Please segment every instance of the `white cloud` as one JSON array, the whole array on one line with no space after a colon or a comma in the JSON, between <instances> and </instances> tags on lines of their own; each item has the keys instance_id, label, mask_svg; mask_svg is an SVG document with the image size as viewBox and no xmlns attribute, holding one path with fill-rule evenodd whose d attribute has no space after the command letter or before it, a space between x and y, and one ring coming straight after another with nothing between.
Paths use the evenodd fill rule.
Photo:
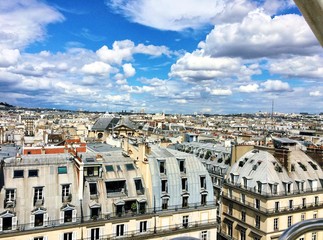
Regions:
<instances>
[{"instance_id":1,"label":"white cloud","mask_svg":"<svg viewBox=\"0 0 323 240\"><path fill-rule=\"evenodd\" d=\"M258 92L259 91L258 87L259 89L259 85L257 84L247 84L249 85L240 86L239 88L239 92L243 92L248 93Z\"/></svg>"},{"instance_id":2,"label":"white cloud","mask_svg":"<svg viewBox=\"0 0 323 240\"><path fill-rule=\"evenodd\" d=\"M101 62L97 61L89 64L85 64L82 68L81 70L85 73L90 74L97 75L95 74L102 75L106 75L110 73L115 70L110 66L110 65L103 62Z\"/></svg>"},{"instance_id":3,"label":"white cloud","mask_svg":"<svg viewBox=\"0 0 323 240\"><path fill-rule=\"evenodd\" d=\"M126 63L128 64L124 64L123 67L122 65L124 73L124 77L126 78L134 76L136 72L135 67L134 69L131 63Z\"/></svg>"},{"instance_id":4,"label":"white cloud","mask_svg":"<svg viewBox=\"0 0 323 240\"><path fill-rule=\"evenodd\" d=\"M232 95L232 91L229 89L206 89L211 95L218 96L225 96Z\"/></svg>"},{"instance_id":5,"label":"white cloud","mask_svg":"<svg viewBox=\"0 0 323 240\"><path fill-rule=\"evenodd\" d=\"M231 78L235 77L242 78L250 77L250 75L257 73L257 69L253 66L250 68L242 64L241 60L237 58L221 57L217 58L213 58L209 56L205 55L203 51L196 50L195 52L191 53L187 53L173 64L169 76L175 78L179 78L185 81L196 81L216 79L220 79L228 77Z\"/></svg>"},{"instance_id":6,"label":"white cloud","mask_svg":"<svg viewBox=\"0 0 323 240\"><path fill-rule=\"evenodd\" d=\"M297 56L284 59L271 59L268 65L269 71L274 74L279 74L285 76L292 77L315 78L322 78L323 74L323 67L322 65L323 61L323 57L318 55L312 56Z\"/></svg>"},{"instance_id":7,"label":"white cloud","mask_svg":"<svg viewBox=\"0 0 323 240\"><path fill-rule=\"evenodd\" d=\"M311 96L316 96L314 97L320 96L321 96L321 95L320 91L311 91L313 92L309 92L310 97Z\"/></svg>"},{"instance_id":8,"label":"white cloud","mask_svg":"<svg viewBox=\"0 0 323 240\"><path fill-rule=\"evenodd\" d=\"M131 1L121 0L109 0L107 2L109 6L119 13L123 14L125 16L131 21L147 26L163 30L168 30L179 31L190 28L195 29L210 23L213 18L224 9L225 4L225 0L175 0L177 1L169 0L159 0L158 3L148 0L135 0Z\"/></svg>"},{"instance_id":9,"label":"white cloud","mask_svg":"<svg viewBox=\"0 0 323 240\"><path fill-rule=\"evenodd\" d=\"M39 1L33 0L12 0L8 1L0 1L0 49L14 49L16 48L21 49L27 46L27 45L36 41L41 41L45 36L45 26L50 23L60 22L64 20L64 18L58 11L47 5Z\"/></svg>"},{"instance_id":10,"label":"white cloud","mask_svg":"<svg viewBox=\"0 0 323 240\"><path fill-rule=\"evenodd\" d=\"M12 50L10 49L0 49L0 67L8 67L17 63L17 62L20 57L20 51L17 49Z\"/></svg>"},{"instance_id":11,"label":"white cloud","mask_svg":"<svg viewBox=\"0 0 323 240\"><path fill-rule=\"evenodd\" d=\"M96 51L97 56L101 59L101 60L110 64L114 64L121 65L123 61L128 61L132 60L133 56L133 54L144 54L154 56L167 55L167 57L170 53L170 52L168 48L164 46L159 46L149 45L147 46L143 44L140 44L136 46L135 45L131 40L124 40L120 41L115 41L112 46L112 49L110 49L106 46L101 47L100 49Z\"/></svg>"},{"instance_id":12,"label":"white cloud","mask_svg":"<svg viewBox=\"0 0 323 240\"><path fill-rule=\"evenodd\" d=\"M276 57L281 54L295 54L302 55L310 53L316 53L320 48L318 43L312 32L302 16L292 14L276 16L273 18L262 11L258 9L251 12L240 23L224 24L217 25L208 35L205 41L200 43L199 47L203 49L206 55L217 56L227 56L249 58L272 57Z\"/></svg>"},{"instance_id":13,"label":"white cloud","mask_svg":"<svg viewBox=\"0 0 323 240\"><path fill-rule=\"evenodd\" d=\"M276 92L291 91L291 89L288 83L284 82L283 82L280 80L268 80L260 84L265 92Z\"/></svg>"}]
</instances>

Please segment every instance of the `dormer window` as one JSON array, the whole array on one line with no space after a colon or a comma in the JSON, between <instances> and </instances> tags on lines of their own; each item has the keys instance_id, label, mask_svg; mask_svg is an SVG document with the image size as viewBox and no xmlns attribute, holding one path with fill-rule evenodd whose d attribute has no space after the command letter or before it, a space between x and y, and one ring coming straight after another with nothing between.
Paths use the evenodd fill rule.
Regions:
<instances>
[{"instance_id":1,"label":"dormer window","mask_svg":"<svg viewBox=\"0 0 323 240\"><path fill-rule=\"evenodd\" d=\"M168 185L167 180L163 180L165 179L161 180L161 191L165 193L169 192L168 191Z\"/></svg>"},{"instance_id":2,"label":"dormer window","mask_svg":"<svg viewBox=\"0 0 323 240\"><path fill-rule=\"evenodd\" d=\"M304 192L305 186L305 182L303 181L297 181L297 184L299 192Z\"/></svg>"},{"instance_id":3,"label":"dormer window","mask_svg":"<svg viewBox=\"0 0 323 240\"><path fill-rule=\"evenodd\" d=\"M159 161L159 172L162 174L166 174L166 162L164 161Z\"/></svg>"},{"instance_id":4,"label":"dormer window","mask_svg":"<svg viewBox=\"0 0 323 240\"><path fill-rule=\"evenodd\" d=\"M317 180L315 179L311 180L309 180L311 189L313 191L317 191Z\"/></svg>"},{"instance_id":5,"label":"dormer window","mask_svg":"<svg viewBox=\"0 0 323 240\"><path fill-rule=\"evenodd\" d=\"M184 159L180 159L179 161L178 159L179 169L181 173L186 173L185 160Z\"/></svg>"},{"instance_id":6,"label":"dormer window","mask_svg":"<svg viewBox=\"0 0 323 240\"><path fill-rule=\"evenodd\" d=\"M285 194L289 194L292 193L292 182L284 182L285 192Z\"/></svg>"},{"instance_id":7,"label":"dormer window","mask_svg":"<svg viewBox=\"0 0 323 240\"><path fill-rule=\"evenodd\" d=\"M231 183L234 184L236 184L238 180L239 175L236 173L231 173L230 175L231 179Z\"/></svg>"},{"instance_id":8,"label":"dormer window","mask_svg":"<svg viewBox=\"0 0 323 240\"><path fill-rule=\"evenodd\" d=\"M200 176L200 186L202 189L206 189L206 176Z\"/></svg>"}]
</instances>

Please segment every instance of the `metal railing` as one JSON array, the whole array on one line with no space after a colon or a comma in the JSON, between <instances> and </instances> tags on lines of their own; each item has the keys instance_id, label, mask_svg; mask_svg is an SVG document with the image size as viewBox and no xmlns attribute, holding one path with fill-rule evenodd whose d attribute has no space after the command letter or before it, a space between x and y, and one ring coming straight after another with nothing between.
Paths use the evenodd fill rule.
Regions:
<instances>
[{"instance_id":1,"label":"metal railing","mask_svg":"<svg viewBox=\"0 0 323 240\"><path fill-rule=\"evenodd\" d=\"M261 212L265 214L277 214L282 212L291 211L299 211L305 209L318 208L323 206L323 201L318 202L314 202L303 204L294 204L290 207L291 206L284 206L276 208L267 208L259 206L257 208L255 203L247 201L243 201L239 198L234 196L230 196L227 194L223 194L223 197L227 198L228 200L232 200L237 203L241 204L241 205L250 207Z\"/></svg>"},{"instance_id":2,"label":"metal railing","mask_svg":"<svg viewBox=\"0 0 323 240\"><path fill-rule=\"evenodd\" d=\"M269 197L288 196L303 194L310 193L318 192L322 192L323 191L323 187L318 187L314 189L312 188L305 188L301 190L299 189L294 189L290 191L282 191L272 192L264 191L260 191L254 187L246 187L239 183L240 184L234 184L225 180L224 185L228 185L236 188L243 189L250 192L257 194L260 196L268 198Z\"/></svg>"},{"instance_id":3,"label":"metal railing","mask_svg":"<svg viewBox=\"0 0 323 240\"><path fill-rule=\"evenodd\" d=\"M90 216L76 217L64 222L64 219L44 219L43 224L40 226L34 223L17 224L3 225L0 234L16 231L26 231L39 229L49 227L56 227L68 225L76 225L81 223L102 222L117 220L124 218L132 218L141 216L145 216L149 217L158 216L165 214L187 212L208 209L215 209L215 201L207 202L204 206L199 203L187 204L187 206L177 205L168 206L167 210L160 207L141 209L138 208L136 211L132 211L131 209L120 212L114 212Z\"/></svg>"}]
</instances>

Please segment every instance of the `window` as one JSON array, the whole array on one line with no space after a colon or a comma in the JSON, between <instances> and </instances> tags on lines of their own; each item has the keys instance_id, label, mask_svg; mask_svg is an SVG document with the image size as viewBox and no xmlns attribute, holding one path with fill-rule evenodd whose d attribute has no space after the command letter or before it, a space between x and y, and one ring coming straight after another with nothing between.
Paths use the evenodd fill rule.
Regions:
<instances>
[{"instance_id":1,"label":"window","mask_svg":"<svg viewBox=\"0 0 323 240\"><path fill-rule=\"evenodd\" d=\"M314 201L315 205L319 205L319 197L317 196L315 196Z\"/></svg>"},{"instance_id":2,"label":"window","mask_svg":"<svg viewBox=\"0 0 323 240\"><path fill-rule=\"evenodd\" d=\"M208 238L208 232L206 231L202 231L201 234L201 240L207 240Z\"/></svg>"},{"instance_id":3,"label":"window","mask_svg":"<svg viewBox=\"0 0 323 240\"><path fill-rule=\"evenodd\" d=\"M241 193L240 198L241 203L245 203L245 194Z\"/></svg>"},{"instance_id":4,"label":"window","mask_svg":"<svg viewBox=\"0 0 323 240\"><path fill-rule=\"evenodd\" d=\"M275 211L278 212L279 210L279 204L281 204L277 201L276 203L275 201Z\"/></svg>"},{"instance_id":5,"label":"window","mask_svg":"<svg viewBox=\"0 0 323 240\"><path fill-rule=\"evenodd\" d=\"M231 238L232 236L232 223L227 223L227 236L228 234Z\"/></svg>"},{"instance_id":6,"label":"window","mask_svg":"<svg viewBox=\"0 0 323 240\"><path fill-rule=\"evenodd\" d=\"M246 213L243 209L241 212L241 221L245 222L246 220Z\"/></svg>"},{"instance_id":7,"label":"window","mask_svg":"<svg viewBox=\"0 0 323 240\"><path fill-rule=\"evenodd\" d=\"M290 188L292 188L292 184L290 183L285 183L285 193L291 193L292 189Z\"/></svg>"},{"instance_id":8,"label":"window","mask_svg":"<svg viewBox=\"0 0 323 240\"><path fill-rule=\"evenodd\" d=\"M113 172L114 170L113 165L106 165L105 167L107 172Z\"/></svg>"},{"instance_id":9,"label":"window","mask_svg":"<svg viewBox=\"0 0 323 240\"><path fill-rule=\"evenodd\" d=\"M44 240L44 237L34 237L33 240Z\"/></svg>"},{"instance_id":10,"label":"window","mask_svg":"<svg viewBox=\"0 0 323 240\"><path fill-rule=\"evenodd\" d=\"M35 187L34 190L34 206L38 205L42 205L43 203L43 187Z\"/></svg>"},{"instance_id":11,"label":"window","mask_svg":"<svg viewBox=\"0 0 323 240\"><path fill-rule=\"evenodd\" d=\"M255 226L256 228L260 228L260 217L261 216L257 215L255 217Z\"/></svg>"},{"instance_id":12,"label":"window","mask_svg":"<svg viewBox=\"0 0 323 240\"><path fill-rule=\"evenodd\" d=\"M24 176L24 170L14 170L14 176L12 177L17 178L23 178Z\"/></svg>"},{"instance_id":13,"label":"window","mask_svg":"<svg viewBox=\"0 0 323 240\"><path fill-rule=\"evenodd\" d=\"M63 240L73 240L73 233L71 232L67 233L64 233L63 236Z\"/></svg>"},{"instance_id":14,"label":"window","mask_svg":"<svg viewBox=\"0 0 323 240\"><path fill-rule=\"evenodd\" d=\"M100 231L99 228L94 228L92 229L91 230L91 240L96 240L100 239L100 233L99 235Z\"/></svg>"},{"instance_id":15,"label":"window","mask_svg":"<svg viewBox=\"0 0 323 240\"><path fill-rule=\"evenodd\" d=\"M167 180L161 180L161 190L162 192L166 192L167 194L168 191Z\"/></svg>"},{"instance_id":16,"label":"window","mask_svg":"<svg viewBox=\"0 0 323 240\"><path fill-rule=\"evenodd\" d=\"M313 219L316 219L317 217L317 212L316 210L313 214Z\"/></svg>"},{"instance_id":17,"label":"window","mask_svg":"<svg viewBox=\"0 0 323 240\"><path fill-rule=\"evenodd\" d=\"M185 160L183 159L179 160L178 159L179 169L181 173L186 173L185 162Z\"/></svg>"},{"instance_id":18,"label":"window","mask_svg":"<svg viewBox=\"0 0 323 240\"><path fill-rule=\"evenodd\" d=\"M240 240L246 240L246 230L245 229L241 229L240 232Z\"/></svg>"},{"instance_id":19,"label":"window","mask_svg":"<svg viewBox=\"0 0 323 240\"><path fill-rule=\"evenodd\" d=\"M206 177L204 176L200 176L200 186L202 189L206 189Z\"/></svg>"},{"instance_id":20,"label":"window","mask_svg":"<svg viewBox=\"0 0 323 240\"><path fill-rule=\"evenodd\" d=\"M182 220L182 224L184 228L187 228L188 227L189 217L190 216L186 215L184 216L183 216Z\"/></svg>"},{"instance_id":21,"label":"window","mask_svg":"<svg viewBox=\"0 0 323 240\"><path fill-rule=\"evenodd\" d=\"M44 214L42 213L38 214L35 214L34 217L34 225L35 227L42 226L43 226L44 222Z\"/></svg>"},{"instance_id":22,"label":"window","mask_svg":"<svg viewBox=\"0 0 323 240\"><path fill-rule=\"evenodd\" d=\"M305 208L306 208L306 198L302 198L302 207Z\"/></svg>"},{"instance_id":23,"label":"window","mask_svg":"<svg viewBox=\"0 0 323 240\"><path fill-rule=\"evenodd\" d=\"M162 201L162 210L167 210L168 208L168 199L167 198L163 198Z\"/></svg>"},{"instance_id":24,"label":"window","mask_svg":"<svg viewBox=\"0 0 323 240\"><path fill-rule=\"evenodd\" d=\"M145 193L144 189L145 190L142 184L142 183L141 179L136 179L134 180L136 189L137 195L141 195Z\"/></svg>"},{"instance_id":25,"label":"window","mask_svg":"<svg viewBox=\"0 0 323 240\"><path fill-rule=\"evenodd\" d=\"M135 170L135 168L133 164L125 164L127 171Z\"/></svg>"},{"instance_id":26,"label":"window","mask_svg":"<svg viewBox=\"0 0 323 240\"><path fill-rule=\"evenodd\" d=\"M301 221L304 221L305 219L306 213L301 213Z\"/></svg>"},{"instance_id":27,"label":"window","mask_svg":"<svg viewBox=\"0 0 323 240\"><path fill-rule=\"evenodd\" d=\"M67 174L67 167L65 166L62 166L58 167L58 174Z\"/></svg>"},{"instance_id":28,"label":"window","mask_svg":"<svg viewBox=\"0 0 323 240\"><path fill-rule=\"evenodd\" d=\"M68 197L70 193L70 184L66 184L62 185L62 197Z\"/></svg>"},{"instance_id":29,"label":"window","mask_svg":"<svg viewBox=\"0 0 323 240\"><path fill-rule=\"evenodd\" d=\"M38 177L38 170L36 169L32 169L34 170L29 170L28 173L28 177Z\"/></svg>"},{"instance_id":30,"label":"window","mask_svg":"<svg viewBox=\"0 0 323 240\"><path fill-rule=\"evenodd\" d=\"M287 225L289 228L292 224L292 216L288 216L288 217L287 221L288 219Z\"/></svg>"},{"instance_id":31,"label":"window","mask_svg":"<svg viewBox=\"0 0 323 240\"><path fill-rule=\"evenodd\" d=\"M274 223L273 228L274 230L278 230L279 226L278 225L278 218L274 218Z\"/></svg>"},{"instance_id":32,"label":"window","mask_svg":"<svg viewBox=\"0 0 323 240\"><path fill-rule=\"evenodd\" d=\"M159 170L161 174L166 174L166 165L165 161L159 161Z\"/></svg>"},{"instance_id":33,"label":"window","mask_svg":"<svg viewBox=\"0 0 323 240\"><path fill-rule=\"evenodd\" d=\"M257 182L258 192L260 195L262 191L262 183L261 182Z\"/></svg>"},{"instance_id":34,"label":"window","mask_svg":"<svg viewBox=\"0 0 323 240\"><path fill-rule=\"evenodd\" d=\"M182 191L188 191L188 183L187 178L183 178L181 179Z\"/></svg>"},{"instance_id":35,"label":"window","mask_svg":"<svg viewBox=\"0 0 323 240\"><path fill-rule=\"evenodd\" d=\"M147 221L141 221L140 223L140 227L139 232L142 233L147 231Z\"/></svg>"},{"instance_id":36,"label":"window","mask_svg":"<svg viewBox=\"0 0 323 240\"><path fill-rule=\"evenodd\" d=\"M255 207L256 209L260 209L260 200L259 199L255 199Z\"/></svg>"},{"instance_id":37,"label":"window","mask_svg":"<svg viewBox=\"0 0 323 240\"><path fill-rule=\"evenodd\" d=\"M304 190L304 182L298 182L298 190L301 192L305 191Z\"/></svg>"},{"instance_id":38,"label":"window","mask_svg":"<svg viewBox=\"0 0 323 240\"><path fill-rule=\"evenodd\" d=\"M312 233L312 238L310 239L314 240L317 240L317 233L315 232Z\"/></svg>"},{"instance_id":39,"label":"window","mask_svg":"<svg viewBox=\"0 0 323 240\"><path fill-rule=\"evenodd\" d=\"M201 194L201 205L204 205L202 206L206 205L207 201L206 198L207 200L207 194Z\"/></svg>"},{"instance_id":40,"label":"window","mask_svg":"<svg viewBox=\"0 0 323 240\"><path fill-rule=\"evenodd\" d=\"M231 203L229 203L228 210L228 214L231 215L232 215L233 209L233 204Z\"/></svg>"},{"instance_id":41,"label":"window","mask_svg":"<svg viewBox=\"0 0 323 240\"><path fill-rule=\"evenodd\" d=\"M184 208L188 207L188 196L183 196L182 199L182 207Z\"/></svg>"},{"instance_id":42,"label":"window","mask_svg":"<svg viewBox=\"0 0 323 240\"><path fill-rule=\"evenodd\" d=\"M124 236L125 232L124 231L124 224L120 224L116 226L116 234L117 238L119 236Z\"/></svg>"},{"instance_id":43,"label":"window","mask_svg":"<svg viewBox=\"0 0 323 240\"><path fill-rule=\"evenodd\" d=\"M97 195L97 185L94 181L94 183L89 183L90 195Z\"/></svg>"},{"instance_id":44,"label":"window","mask_svg":"<svg viewBox=\"0 0 323 240\"><path fill-rule=\"evenodd\" d=\"M6 189L5 202L5 206L4 206L5 208L14 207L15 205L15 189Z\"/></svg>"}]
</instances>

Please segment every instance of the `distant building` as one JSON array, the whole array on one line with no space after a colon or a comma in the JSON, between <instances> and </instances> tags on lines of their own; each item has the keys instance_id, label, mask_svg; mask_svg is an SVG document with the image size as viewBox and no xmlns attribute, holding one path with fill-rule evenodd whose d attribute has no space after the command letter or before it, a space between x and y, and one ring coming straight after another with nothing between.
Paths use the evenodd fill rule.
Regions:
<instances>
[{"instance_id":1,"label":"distant building","mask_svg":"<svg viewBox=\"0 0 323 240\"><path fill-rule=\"evenodd\" d=\"M221 235L226 239L249 239L260 240L278 239L282 232L293 224L307 219L323 217L322 198L323 200L323 173L318 164L301 151L295 141L284 138L285 139L274 139L274 144L276 148L271 148L255 147L255 149L248 152L238 159L226 176L226 180L223 186L223 199L222 214ZM323 232L309 232L299 238L304 240L323 239Z\"/></svg>"}]
</instances>

